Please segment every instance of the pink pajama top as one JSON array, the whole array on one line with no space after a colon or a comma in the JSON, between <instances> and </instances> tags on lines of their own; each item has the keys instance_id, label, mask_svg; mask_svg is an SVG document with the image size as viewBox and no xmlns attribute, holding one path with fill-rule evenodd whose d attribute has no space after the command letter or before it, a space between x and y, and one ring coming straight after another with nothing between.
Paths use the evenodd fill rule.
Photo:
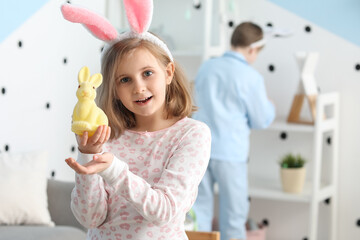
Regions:
<instances>
[{"instance_id":1,"label":"pink pajama top","mask_svg":"<svg viewBox=\"0 0 360 240\"><path fill-rule=\"evenodd\" d=\"M76 174L76 184L71 196L71 208L78 221L88 229L87 239L126 240L145 240L149 239L180 240L188 239L184 230L184 224L185 216L192 206L196 198L199 184L206 170L209 161L211 141L210 130L204 123L190 118L184 118L168 128L154 132L138 132L127 130L117 139L109 141L103 149L114 154L114 159L110 167L98 174L90 175L82 175ZM78 162L82 164L91 161L93 155L79 153Z\"/></svg>"}]
</instances>

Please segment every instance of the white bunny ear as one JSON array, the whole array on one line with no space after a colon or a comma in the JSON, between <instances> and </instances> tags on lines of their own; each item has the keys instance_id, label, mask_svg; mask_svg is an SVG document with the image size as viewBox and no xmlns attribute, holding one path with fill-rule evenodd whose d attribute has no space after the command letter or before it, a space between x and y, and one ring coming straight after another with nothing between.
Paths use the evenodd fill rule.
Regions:
<instances>
[{"instance_id":1,"label":"white bunny ear","mask_svg":"<svg viewBox=\"0 0 360 240\"><path fill-rule=\"evenodd\" d=\"M101 40L109 42L117 38L118 34L117 30L113 27L109 21L103 17L93 12L83 8L75 6L71 4L63 4L61 7L62 14L65 19L71 22L83 24L93 35Z\"/></svg>"},{"instance_id":2,"label":"white bunny ear","mask_svg":"<svg viewBox=\"0 0 360 240\"><path fill-rule=\"evenodd\" d=\"M124 4L127 16L128 21L130 26L133 31L138 33L141 34L148 31L152 19L153 11L153 0L124 0Z\"/></svg>"}]
</instances>

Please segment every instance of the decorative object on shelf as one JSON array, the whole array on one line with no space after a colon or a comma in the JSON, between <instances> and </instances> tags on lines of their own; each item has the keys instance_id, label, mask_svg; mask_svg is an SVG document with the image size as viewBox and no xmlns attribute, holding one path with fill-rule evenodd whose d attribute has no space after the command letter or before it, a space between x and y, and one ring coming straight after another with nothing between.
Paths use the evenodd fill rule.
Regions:
<instances>
[{"instance_id":1,"label":"decorative object on shelf","mask_svg":"<svg viewBox=\"0 0 360 240\"><path fill-rule=\"evenodd\" d=\"M184 229L187 231L197 231L198 229L197 221L196 219L196 215L193 209L191 209L189 210L191 211L187 212L184 225Z\"/></svg>"},{"instance_id":2,"label":"decorative object on shelf","mask_svg":"<svg viewBox=\"0 0 360 240\"><path fill-rule=\"evenodd\" d=\"M95 102L96 94L96 89L101 85L102 81L102 74L98 73L91 76L88 67L84 66L79 72L78 77L78 81L79 85L76 94L78 101L74 108L72 118L72 123L71 130L78 135L82 135L84 131L88 132L89 136L92 136L96 130L100 125L108 125L108 119L106 115L103 110L98 107Z\"/></svg>"},{"instance_id":3,"label":"decorative object on shelf","mask_svg":"<svg viewBox=\"0 0 360 240\"><path fill-rule=\"evenodd\" d=\"M284 156L280 161L280 163L281 171L280 171L283 190L284 192L291 193L300 194L303 190L303 188L305 180L306 173L306 169L304 166L306 162L306 161L300 154L296 155L289 153Z\"/></svg>"},{"instance_id":4,"label":"decorative object on shelf","mask_svg":"<svg viewBox=\"0 0 360 240\"><path fill-rule=\"evenodd\" d=\"M298 52L295 54L300 70L300 80L297 92L294 97L289 115L287 121L293 123L310 124L314 125L316 114L316 101L318 93L318 90L314 75L315 68L318 60L319 54L316 52ZM311 114L312 120L304 120L300 119L300 115L304 100L305 96L308 101Z\"/></svg>"},{"instance_id":5,"label":"decorative object on shelf","mask_svg":"<svg viewBox=\"0 0 360 240\"><path fill-rule=\"evenodd\" d=\"M265 224L255 222L253 219L249 218L246 223L246 228L247 232L246 237L247 240L265 240L266 238L266 225L263 225Z\"/></svg>"}]
</instances>

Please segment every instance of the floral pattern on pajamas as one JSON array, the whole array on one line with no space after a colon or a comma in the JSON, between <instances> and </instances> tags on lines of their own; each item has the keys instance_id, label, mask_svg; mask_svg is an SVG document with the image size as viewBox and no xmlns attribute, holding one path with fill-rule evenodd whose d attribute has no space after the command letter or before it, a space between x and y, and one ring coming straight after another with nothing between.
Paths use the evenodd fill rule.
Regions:
<instances>
[{"instance_id":1,"label":"floral pattern on pajamas","mask_svg":"<svg viewBox=\"0 0 360 240\"><path fill-rule=\"evenodd\" d=\"M127 130L117 139L108 142L104 147L105 152L110 152L114 154L114 159L110 167L101 173L92 175L82 175L76 174L76 185L72 193L71 208L78 221L88 229L87 239L110 239L114 240L127 239L137 240L152 239L166 239L183 240L188 239L184 230L184 224L185 216L192 206L197 196L198 186L207 168L210 155L211 138L209 128L202 122L189 118L183 118L170 127L156 132L138 132ZM91 161L93 155L79 153L78 162L82 164Z\"/></svg>"}]
</instances>

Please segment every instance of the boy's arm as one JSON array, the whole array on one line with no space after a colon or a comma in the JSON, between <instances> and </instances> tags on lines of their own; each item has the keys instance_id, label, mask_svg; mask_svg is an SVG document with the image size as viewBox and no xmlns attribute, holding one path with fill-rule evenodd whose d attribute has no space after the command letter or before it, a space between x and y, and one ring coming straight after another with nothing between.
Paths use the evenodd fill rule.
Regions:
<instances>
[{"instance_id":1,"label":"boy's arm","mask_svg":"<svg viewBox=\"0 0 360 240\"><path fill-rule=\"evenodd\" d=\"M265 87L264 80L260 75L254 82L253 80L251 85L249 95L245 99L245 104L246 104L250 128L258 129L267 128L273 121L275 117L275 107L273 103L268 99Z\"/></svg>"}]
</instances>

